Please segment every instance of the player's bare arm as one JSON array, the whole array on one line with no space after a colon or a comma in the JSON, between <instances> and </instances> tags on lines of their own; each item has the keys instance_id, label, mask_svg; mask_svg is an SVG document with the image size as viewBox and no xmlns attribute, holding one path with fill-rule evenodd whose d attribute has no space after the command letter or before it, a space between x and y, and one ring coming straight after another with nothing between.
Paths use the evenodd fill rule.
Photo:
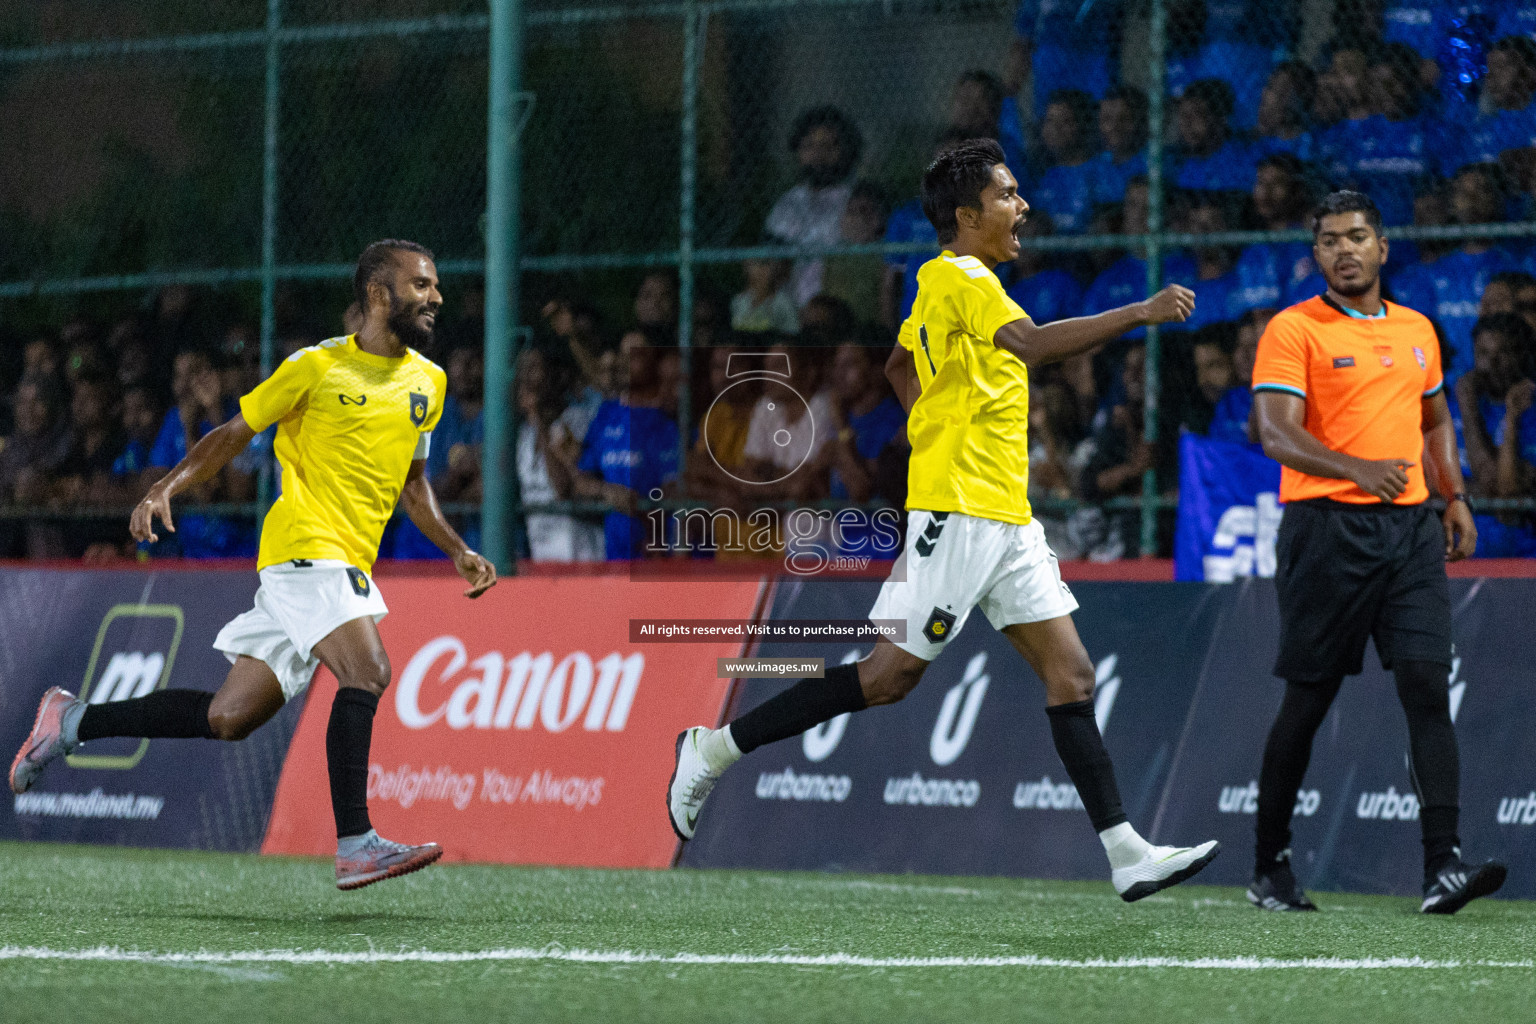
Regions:
<instances>
[{"instance_id":1,"label":"player's bare arm","mask_svg":"<svg viewBox=\"0 0 1536 1024\"><path fill-rule=\"evenodd\" d=\"M241 414L236 414L233 418L206 434L172 470L154 484L131 514L130 533L136 541L159 541L153 525L157 515L169 531L175 532L170 506L172 496L183 490L197 485L211 478L245 449L255 435Z\"/></svg>"},{"instance_id":2,"label":"player's bare arm","mask_svg":"<svg viewBox=\"0 0 1536 1024\"><path fill-rule=\"evenodd\" d=\"M1350 480L1366 492L1386 502L1394 501L1408 486L1407 470L1414 463L1403 459L1366 460L1327 448L1305 428L1305 400L1297 396L1273 391L1259 391L1254 394L1254 411L1260 440L1267 455L1285 466L1312 476Z\"/></svg>"},{"instance_id":3,"label":"player's bare arm","mask_svg":"<svg viewBox=\"0 0 1536 1024\"><path fill-rule=\"evenodd\" d=\"M1477 532L1471 512L1465 500L1457 499L1465 494L1465 485L1461 474L1454 427L1446 397L1442 389L1435 394L1422 400L1423 426L1425 441L1425 470L1429 481L1448 502L1443 518L1447 561L1457 561L1471 556L1475 549Z\"/></svg>"},{"instance_id":4,"label":"player's bare arm","mask_svg":"<svg viewBox=\"0 0 1536 1024\"><path fill-rule=\"evenodd\" d=\"M893 349L885 365L885 374L906 413L910 415L913 406L921 393L921 386L916 370L916 365L912 352L898 343Z\"/></svg>"},{"instance_id":5,"label":"player's bare arm","mask_svg":"<svg viewBox=\"0 0 1536 1024\"><path fill-rule=\"evenodd\" d=\"M1027 317L999 327L993 343L1016 356L1032 368L1055 363L1092 350L1135 328L1173 322L1183 322L1192 314L1195 304L1194 292L1184 286L1171 284L1149 299L1092 316L1073 318L1039 326Z\"/></svg>"},{"instance_id":6,"label":"player's bare arm","mask_svg":"<svg viewBox=\"0 0 1536 1024\"><path fill-rule=\"evenodd\" d=\"M400 498L401 506L418 529L453 561L458 573L470 584L464 595L472 599L478 597L497 582L495 566L467 545L444 517L426 474L426 460L412 460Z\"/></svg>"}]
</instances>

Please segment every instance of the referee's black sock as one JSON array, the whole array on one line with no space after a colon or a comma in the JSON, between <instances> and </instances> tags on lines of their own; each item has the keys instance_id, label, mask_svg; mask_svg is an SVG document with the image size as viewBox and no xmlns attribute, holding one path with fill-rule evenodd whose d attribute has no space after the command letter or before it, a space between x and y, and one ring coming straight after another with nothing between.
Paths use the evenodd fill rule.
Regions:
<instances>
[{"instance_id":1,"label":"referee's black sock","mask_svg":"<svg viewBox=\"0 0 1536 1024\"><path fill-rule=\"evenodd\" d=\"M826 668L824 678L805 678L733 721L729 726L731 737L741 752L746 753L762 745L798 735L841 714L863 710L867 705L860 683L856 663Z\"/></svg>"},{"instance_id":2,"label":"referee's black sock","mask_svg":"<svg viewBox=\"0 0 1536 1024\"><path fill-rule=\"evenodd\" d=\"M1291 842L1290 824L1296 799L1309 762L1314 737L1342 683L1342 676L1314 683L1287 682L1284 698L1267 740L1260 775L1256 827L1255 876L1262 876L1273 870L1280 853L1289 847Z\"/></svg>"},{"instance_id":3,"label":"referee's black sock","mask_svg":"<svg viewBox=\"0 0 1536 1024\"><path fill-rule=\"evenodd\" d=\"M1096 722L1094 701L1085 700L1046 707L1056 750L1077 790L1096 832L1101 832L1128 821L1123 810L1113 767Z\"/></svg>"},{"instance_id":4,"label":"referee's black sock","mask_svg":"<svg viewBox=\"0 0 1536 1024\"><path fill-rule=\"evenodd\" d=\"M1402 661L1393 666L1396 686L1408 723L1413 781L1421 804L1421 819L1426 877L1433 878L1442 866L1453 858L1460 841L1457 834L1459 821L1459 751L1449 711L1448 666L1432 662Z\"/></svg>"},{"instance_id":5,"label":"referee's black sock","mask_svg":"<svg viewBox=\"0 0 1536 1024\"><path fill-rule=\"evenodd\" d=\"M368 813L366 791L372 724L380 696L358 687L340 687L334 699L326 736L327 767L338 838L362 835L372 828Z\"/></svg>"},{"instance_id":6,"label":"referee's black sock","mask_svg":"<svg viewBox=\"0 0 1536 1024\"><path fill-rule=\"evenodd\" d=\"M143 697L86 705L75 727L76 738L81 742L108 737L175 738L215 738L207 714L215 694L206 691L185 689L167 689L153 692Z\"/></svg>"}]
</instances>

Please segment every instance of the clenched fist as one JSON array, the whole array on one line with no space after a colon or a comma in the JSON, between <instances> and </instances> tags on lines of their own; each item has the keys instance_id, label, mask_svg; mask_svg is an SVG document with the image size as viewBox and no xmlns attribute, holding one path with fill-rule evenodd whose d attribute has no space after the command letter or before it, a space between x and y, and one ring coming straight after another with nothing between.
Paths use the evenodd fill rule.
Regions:
<instances>
[{"instance_id":1,"label":"clenched fist","mask_svg":"<svg viewBox=\"0 0 1536 1024\"><path fill-rule=\"evenodd\" d=\"M1189 289L1179 284L1172 284L1165 287L1143 303L1145 310L1144 320L1148 325L1186 321L1195 309L1195 294Z\"/></svg>"}]
</instances>

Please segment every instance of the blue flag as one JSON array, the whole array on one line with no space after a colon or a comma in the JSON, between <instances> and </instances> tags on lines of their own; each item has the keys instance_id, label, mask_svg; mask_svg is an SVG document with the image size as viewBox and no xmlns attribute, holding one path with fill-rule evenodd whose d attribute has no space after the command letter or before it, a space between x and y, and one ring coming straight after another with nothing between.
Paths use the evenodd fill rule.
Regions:
<instances>
[{"instance_id":1,"label":"blue flag","mask_svg":"<svg viewBox=\"0 0 1536 1024\"><path fill-rule=\"evenodd\" d=\"M1280 466L1253 446L1186 434L1180 440L1180 491L1175 542L1175 580L1188 581L1229 582L1239 578L1252 576L1273 577L1275 570L1275 540L1281 516L1278 500Z\"/></svg>"}]
</instances>

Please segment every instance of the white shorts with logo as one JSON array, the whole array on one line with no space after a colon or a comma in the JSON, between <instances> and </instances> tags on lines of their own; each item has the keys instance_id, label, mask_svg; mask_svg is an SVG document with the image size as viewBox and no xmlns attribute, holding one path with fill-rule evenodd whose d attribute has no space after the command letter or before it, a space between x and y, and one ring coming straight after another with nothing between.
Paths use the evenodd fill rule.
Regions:
<instances>
[{"instance_id":1,"label":"white shorts with logo","mask_svg":"<svg viewBox=\"0 0 1536 1024\"><path fill-rule=\"evenodd\" d=\"M290 700L308 687L320 662L312 648L343 623L369 615L378 623L389 612L374 582L366 573L338 560L315 560L296 564L289 561L262 568L253 609L226 623L212 645L234 663L240 654L263 660L278 677L285 700Z\"/></svg>"},{"instance_id":2,"label":"white shorts with logo","mask_svg":"<svg viewBox=\"0 0 1536 1024\"><path fill-rule=\"evenodd\" d=\"M995 629L1069 615L1079 607L1067 585L1061 579L1057 559L1046 542L1043 529L1037 521L1019 525L964 514L910 510L906 546L870 612L868 618L906 621L906 638L895 645L929 662L935 659L978 604Z\"/></svg>"}]
</instances>

